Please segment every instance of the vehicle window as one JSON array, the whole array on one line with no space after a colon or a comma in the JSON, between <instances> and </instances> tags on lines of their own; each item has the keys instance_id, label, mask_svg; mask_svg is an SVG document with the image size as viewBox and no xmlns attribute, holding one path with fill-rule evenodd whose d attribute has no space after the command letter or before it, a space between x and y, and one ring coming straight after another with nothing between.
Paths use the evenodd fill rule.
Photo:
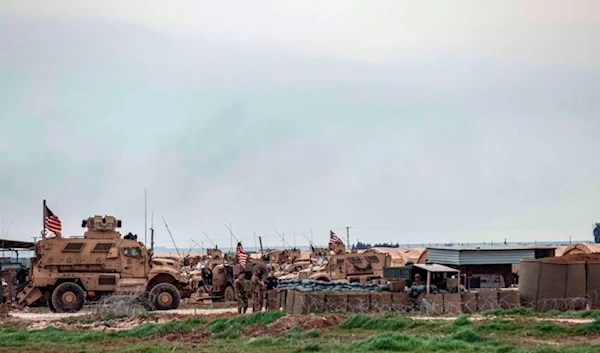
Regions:
<instances>
[{"instance_id":1,"label":"vehicle window","mask_svg":"<svg viewBox=\"0 0 600 353\"><path fill-rule=\"evenodd\" d=\"M136 247L126 247L128 248L123 248L123 252L126 256L137 257L141 257L141 252L140 248Z\"/></svg>"}]
</instances>

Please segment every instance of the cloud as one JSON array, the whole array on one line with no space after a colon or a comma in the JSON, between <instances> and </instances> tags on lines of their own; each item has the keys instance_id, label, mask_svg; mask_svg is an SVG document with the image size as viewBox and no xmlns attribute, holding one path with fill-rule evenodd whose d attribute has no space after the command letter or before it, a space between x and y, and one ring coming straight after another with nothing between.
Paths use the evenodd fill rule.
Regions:
<instances>
[{"instance_id":1,"label":"cloud","mask_svg":"<svg viewBox=\"0 0 600 353\"><path fill-rule=\"evenodd\" d=\"M159 216L165 216L176 239L186 244L207 232L223 247L230 243L224 224L232 221L236 234L252 244L255 231L269 245L281 244L275 229L306 244L299 233L313 231L325 243L329 227L343 233L345 225L352 226L351 237L375 241L423 242L543 239L564 239L567 234L582 239L591 237L600 168L593 163L600 146L594 135L598 127L598 52L590 44L592 19L533 25L515 17L510 8L496 4L497 18L487 9L456 10L457 19L413 5L365 8L365 3L355 2L338 15L326 4L301 9L264 2L249 12L231 17L216 16L224 8L200 14L194 6L172 9L171 17L98 6L36 8L13 5L0 21L0 43L6 50L0 58L0 192L0 214L15 218L10 236L23 239L39 234L40 203L43 197L62 219L68 234L77 234L80 219L96 213L111 213L123 219L126 229L143 234L143 188L148 188L149 208L154 211L159 245L171 245ZM266 22L260 26L252 11L259 11ZM221 33L225 24L237 21L237 27ZM224 24L200 20L226 17ZM455 25L459 18L473 20ZM540 231L537 226L557 225ZM181 15L181 23L169 20Z\"/></svg>"}]
</instances>

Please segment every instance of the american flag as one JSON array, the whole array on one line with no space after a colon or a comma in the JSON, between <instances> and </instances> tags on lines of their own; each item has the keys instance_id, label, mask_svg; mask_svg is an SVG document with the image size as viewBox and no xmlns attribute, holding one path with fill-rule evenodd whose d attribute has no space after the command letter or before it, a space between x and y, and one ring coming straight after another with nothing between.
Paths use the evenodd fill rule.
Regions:
<instances>
[{"instance_id":1,"label":"american flag","mask_svg":"<svg viewBox=\"0 0 600 353\"><path fill-rule=\"evenodd\" d=\"M44 205L44 217L45 223L44 221L45 228L54 233L60 233L62 229L62 224L58 216L55 215L48 207Z\"/></svg>"},{"instance_id":2,"label":"american flag","mask_svg":"<svg viewBox=\"0 0 600 353\"><path fill-rule=\"evenodd\" d=\"M330 237L329 244L344 244L341 238L339 238L331 229L330 232Z\"/></svg>"},{"instance_id":3,"label":"american flag","mask_svg":"<svg viewBox=\"0 0 600 353\"><path fill-rule=\"evenodd\" d=\"M238 242L236 252L238 263L241 267L245 267L248 258L248 254L245 252L241 243L242 242Z\"/></svg>"}]
</instances>

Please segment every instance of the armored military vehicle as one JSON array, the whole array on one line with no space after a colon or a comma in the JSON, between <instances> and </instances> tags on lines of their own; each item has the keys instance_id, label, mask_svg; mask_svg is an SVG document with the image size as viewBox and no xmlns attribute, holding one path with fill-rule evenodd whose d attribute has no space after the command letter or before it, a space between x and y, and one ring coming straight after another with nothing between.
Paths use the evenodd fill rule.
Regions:
<instances>
[{"instance_id":1,"label":"armored military vehicle","mask_svg":"<svg viewBox=\"0 0 600 353\"><path fill-rule=\"evenodd\" d=\"M301 251L298 249L285 249L283 250L276 250L270 251L266 257L269 269L275 272L275 276L279 278L283 276L291 275L309 267L311 263L310 260L301 260Z\"/></svg>"},{"instance_id":2,"label":"armored military vehicle","mask_svg":"<svg viewBox=\"0 0 600 353\"><path fill-rule=\"evenodd\" d=\"M327 262L319 266L315 266L311 269L300 271L299 276L300 279L306 279L326 281L337 281L366 283L383 277L383 268L391 266L391 256L386 253L380 253L369 249L361 253L355 252L346 253L344 244L329 244L329 251L334 253L327 258Z\"/></svg>"},{"instance_id":3,"label":"armored military vehicle","mask_svg":"<svg viewBox=\"0 0 600 353\"><path fill-rule=\"evenodd\" d=\"M31 262L30 282L18 295L18 302L22 305L31 305L38 301L45 300L52 311L63 312L76 312L82 308L86 300L94 301L110 293L139 294L143 305L149 310L163 310L174 309L179 306L182 293L186 288L187 283L181 276L180 266L176 261L169 259L154 258L151 252L131 233L123 237L117 230L121 225L121 221L112 216L100 216L96 215L82 222L82 227L88 227L83 236L65 238L58 234L52 237L45 237L35 244L35 257Z\"/></svg>"},{"instance_id":4,"label":"armored military vehicle","mask_svg":"<svg viewBox=\"0 0 600 353\"><path fill-rule=\"evenodd\" d=\"M266 264L249 258L244 268L236 264L238 258L224 255L220 251L216 252L214 248L207 251L212 260L191 279L190 288L194 292L193 296L204 294L205 298L216 299L222 299L225 301L235 301L235 295L234 282L240 272L245 273L246 278L250 279L255 270L259 270L261 279L265 279L268 273Z\"/></svg>"}]
</instances>

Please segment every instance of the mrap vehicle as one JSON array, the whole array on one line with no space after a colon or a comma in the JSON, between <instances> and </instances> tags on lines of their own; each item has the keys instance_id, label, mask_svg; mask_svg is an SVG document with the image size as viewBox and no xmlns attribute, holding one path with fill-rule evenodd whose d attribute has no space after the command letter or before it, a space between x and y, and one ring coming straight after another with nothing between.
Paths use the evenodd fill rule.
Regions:
<instances>
[{"instance_id":1,"label":"mrap vehicle","mask_svg":"<svg viewBox=\"0 0 600 353\"><path fill-rule=\"evenodd\" d=\"M165 310L178 308L181 300L181 292L185 291L187 282L181 275L180 265L175 261L169 259L153 258L152 253L130 233L123 237L116 229L121 227L121 221L112 216L101 216L97 215L82 221L82 227L88 227L83 236L65 238L58 234L52 237L45 237L35 244L35 258L31 259L30 282L18 295L18 302L22 305L31 305L40 301L45 301L52 312L78 312L86 301L94 301L113 293L130 294L139 295L142 304L149 310Z\"/></svg>"}]
</instances>

